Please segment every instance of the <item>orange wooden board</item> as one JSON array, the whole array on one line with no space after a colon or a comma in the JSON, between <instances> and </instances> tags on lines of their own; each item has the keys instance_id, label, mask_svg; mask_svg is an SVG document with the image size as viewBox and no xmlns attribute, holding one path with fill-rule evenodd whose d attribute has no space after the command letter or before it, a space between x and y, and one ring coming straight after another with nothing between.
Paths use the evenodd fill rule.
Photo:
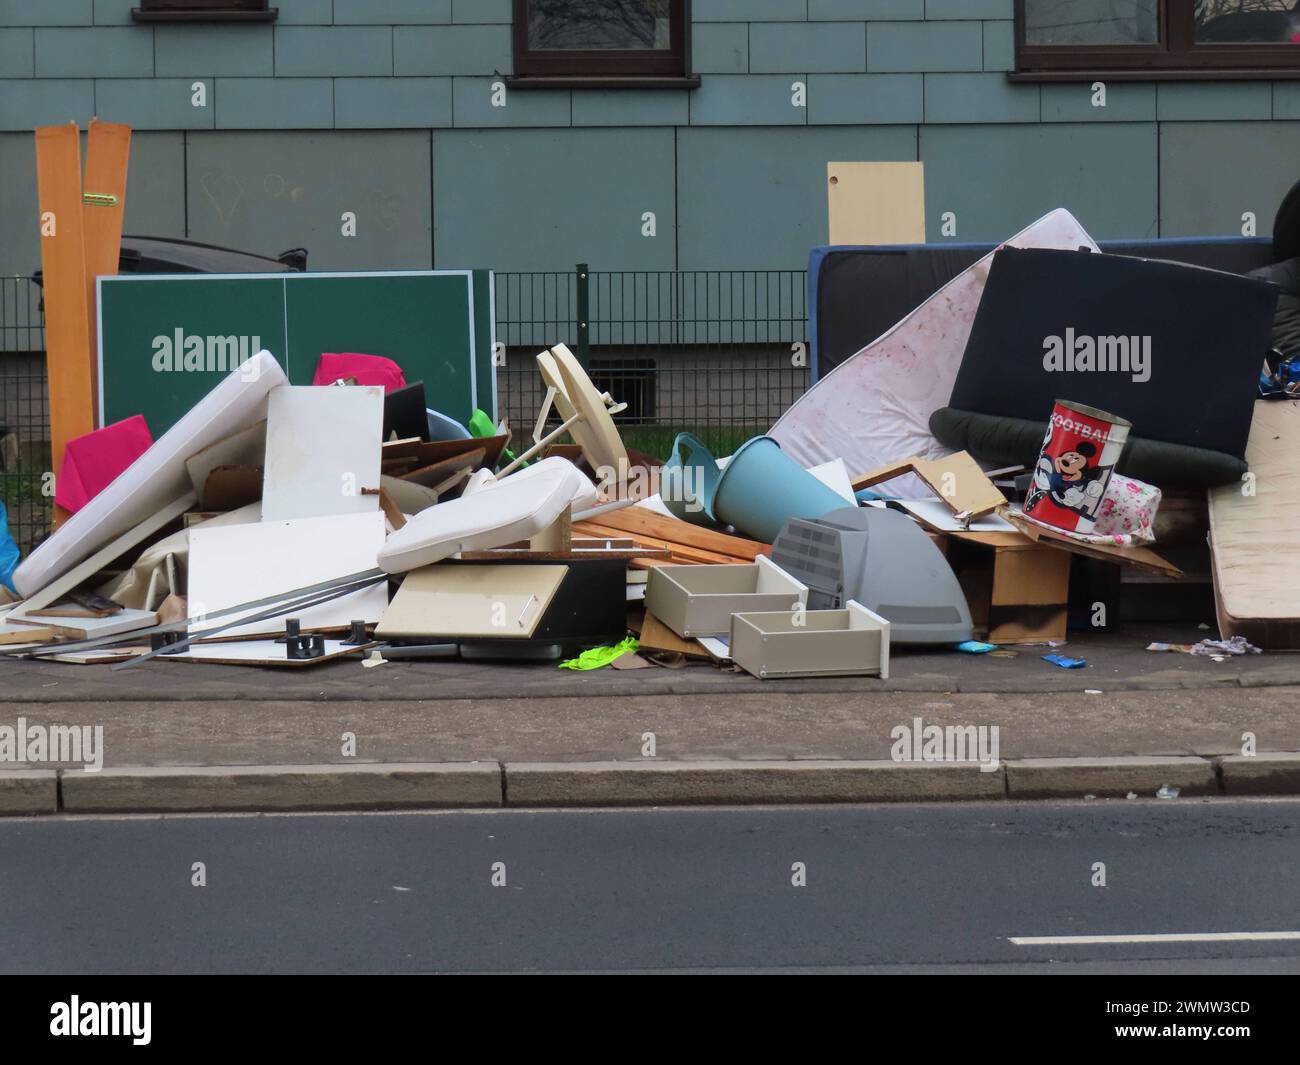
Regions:
<instances>
[{"instance_id":1,"label":"orange wooden board","mask_svg":"<svg viewBox=\"0 0 1300 1065\"><path fill-rule=\"evenodd\" d=\"M97 395L98 385L97 318L97 278L118 274L132 128L130 126L93 120L89 128L83 190L90 202L83 200L83 216L89 320L89 357L91 364L92 394ZM112 197L116 203L100 204L96 200Z\"/></svg>"},{"instance_id":2,"label":"orange wooden board","mask_svg":"<svg viewBox=\"0 0 1300 1065\"><path fill-rule=\"evenodd\" d=\"M92 431L95 426L93 387L89 354L91 341L82 203L82 179L79 131L74 122L67 125L41 127L36 130L36 143L49 397L52 469L59 471L67 441Z\"/></svg>"}]
</instances>

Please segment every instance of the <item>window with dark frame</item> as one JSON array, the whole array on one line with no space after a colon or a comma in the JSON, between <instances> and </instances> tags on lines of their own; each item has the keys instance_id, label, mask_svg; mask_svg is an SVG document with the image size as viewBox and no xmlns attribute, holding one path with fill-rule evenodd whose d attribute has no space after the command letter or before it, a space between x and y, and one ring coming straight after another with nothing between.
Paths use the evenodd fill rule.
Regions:
<instances>
[{"instance_id":1,"label":"window with dark frame","mask_svg":"<svg viewBox=\"0 0 1300 1065\"><path fill-rule=\"evenodd\" d=\"M1018 80L1159 80L1164 78L1239 79L1300 77L1300 0L1016 0L1017 65L1012 77Z\"/></svg>"},{"instance_id":2,"label":"window with dark frame","mask_svg":"<svg viewBox=\"0 0 1300 1065\"><path fill-rule=\"evenodd\" d=\"M519 81L577 84L635 84L689 80L689 0L514 0L514 75Z\"/></svg>"},{"instance_id":3,"label":"window with dark frame","mask_svg":"<svg viewBox=\"0 0 1300 1065\"><path fill-rule=\"evenodd\" d=\"M269 6L268 0L138 0L140 6L132 10L132 17L137 21L274 21L278 15L278 9Z\"/></svg>"}]
</instances>

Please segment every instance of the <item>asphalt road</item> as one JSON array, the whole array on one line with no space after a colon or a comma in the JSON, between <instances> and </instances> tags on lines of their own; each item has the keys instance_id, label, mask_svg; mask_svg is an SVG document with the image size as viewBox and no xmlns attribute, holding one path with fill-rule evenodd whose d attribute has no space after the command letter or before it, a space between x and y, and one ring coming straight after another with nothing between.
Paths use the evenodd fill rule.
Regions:
<instances>
[{"instance_id":1,"label":"asphalt road","mask_svg":"<svg viewBox=\"0 0 1300 1065\"><path fill-rule=\"evenodd\" d=\"M1300 972L1300 801L1153 800L1125 802L590 811L497 811L406 814L0 819L0 970L12 973L370 972L738 969L911 971ZM1239 937L1194 941L1016 943L1018 937L1191 935ZM1105 863L1106 887L1093 886L1097 862ZM806 886L793 886L795 863L804 863ZM1293 938L1238 938L1281 931ZM200 862L207 886L193 885Z\"/></svg>"}]
</instances>

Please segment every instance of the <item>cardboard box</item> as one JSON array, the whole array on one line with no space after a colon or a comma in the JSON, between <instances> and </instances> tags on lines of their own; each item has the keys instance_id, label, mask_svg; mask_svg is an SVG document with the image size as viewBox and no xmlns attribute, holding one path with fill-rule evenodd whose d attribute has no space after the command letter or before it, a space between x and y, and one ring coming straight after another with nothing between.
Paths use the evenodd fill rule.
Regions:
<instances>
[{"instance_id":1,"label":"cardboard box","mask_svg":"<svg viewBox=\"0 0 1300 1065\"><path fill-rule=\"evenodd\" d=\"M945 553L965 593L975 627L992 643L1038 643L1066 638L1068 597L1071 554L1059 548L1032 541L1018 532L994 532L986 533L946 533Z\"/></svg>"},{"instance_id":2,"label":"cardboard box","mask_svg":"<svg viewBox=\"0 0 1300 1065\"><path fill-rule=\"evenodd\" d=\"M735 614L732 619L730 649L731 659L758 678L837 676L878 674L883 680L889 676L889 622L850 599L845 610L808 611L800 615L790 611Z\"/></svg>"},{"instance_id":3,"label":"cardboard box","mask_svg":"<svg viewBox=\"0 0 1300 1065\"><path fill-rule=\"evenodd\" d=\"M650 572L646 597L646 609L681 637L699 637L731 632L731 615L742 612L793 611L796 604L807 605L808 588L761 555L753 565L697 565L659 566Z\"/></svg>"}]
</instances>

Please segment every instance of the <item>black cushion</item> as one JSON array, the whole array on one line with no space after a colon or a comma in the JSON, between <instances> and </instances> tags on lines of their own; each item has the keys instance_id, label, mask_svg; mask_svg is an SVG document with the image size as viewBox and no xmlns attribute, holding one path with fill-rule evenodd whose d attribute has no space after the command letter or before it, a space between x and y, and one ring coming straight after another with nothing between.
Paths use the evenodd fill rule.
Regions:
<instances>
[{"instance_id":1,"label":"black cushion","mask_svg":"<svg viewBox=\"0 0 1300 1065\"><path fill-rule=\"evenodd\" d=\"M966 450L979 459L998 466L1023 465L1031 468L1036 464L1047 429L1047 422L981 414L949 408L938 409L930 418L930 431L941 444L954 450ZM1247 471L1247 464L1242 460L1221 452L1151 440L1132 435L1116 468L1120 473L1165 488L1203 488L1238 482Z\"/></svg>"},{"instance_id":2,"label":"black cushion","mask_svg":"<svg viewBox=\"0 0 1300 1065\"><path fill-rule=\"evenodd\" d=\"M1278 288L1267 282L1206 269L1107 254L1008 248L996 253L949 403L955 409L1045 424L1056 400L1065 399L1092 406L1129 420L1137 437L1244 457L1260 370L1269 349Z\"/></svg>"}]
</instances>

